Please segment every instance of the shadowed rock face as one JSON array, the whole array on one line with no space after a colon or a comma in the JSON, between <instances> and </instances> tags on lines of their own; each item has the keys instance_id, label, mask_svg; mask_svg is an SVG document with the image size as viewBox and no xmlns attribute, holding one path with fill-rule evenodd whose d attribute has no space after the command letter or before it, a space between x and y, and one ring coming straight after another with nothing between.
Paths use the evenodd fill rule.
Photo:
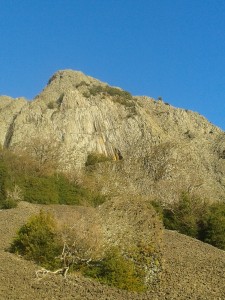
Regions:
<instances>
[{"instance_id":1,"label":"shadowed rock face","mask_svg":"<svg viewBox=\"0 0 225 300\"><path fill-rule=\"evenodd\" d=\"M154 196L165 201L174 201L181 190L189 190L215 200L225 199L225 135L223 131L209 123L205 118L194 112L175 108L161 101L157 101L148 97L131 97L120 89L111 88L106 84L87 76L80 72L65 70L54 74L43 91L31 103L22 98L16 99L0 96L0 141L1 145L18 151L25 148L32 153L32 144L55 146L51 149L57 149L57 157L61 169L83 170L88 154L93 153L101 153L111 158L112 162L96 165L99 182L103 178L102 188L109 191L126 189L130 192Z\"/></svg>"}]
</instances>

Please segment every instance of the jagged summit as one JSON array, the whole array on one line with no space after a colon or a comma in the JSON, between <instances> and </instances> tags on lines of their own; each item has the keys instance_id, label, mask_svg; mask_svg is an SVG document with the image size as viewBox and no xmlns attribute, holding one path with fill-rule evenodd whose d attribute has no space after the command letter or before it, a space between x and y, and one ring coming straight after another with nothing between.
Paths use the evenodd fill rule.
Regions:
<instances>
[{"instance_id":1,"label":"jagged summit","mask_svg":"<svg viewBox=\"0 0 225 300\"><path fill-rule=\"evenodd\" d=\"M50 79L46 87L33 101L28 102L23 99L14 100L6 97L0 97L0 142L2 146L18 151L22 148L30 149L29 144L38 139L44 144L48 143L54 145L57 150L57 158L61 169L83 170L89 154L101 154L112 160L106 164L99 164L106 189L119 191L124 189L133 193L149 195L156 195L160 198L172 201L176 198L177 191L190 189L214 199L225 199L225 133L198 114L182 109L177 109L162 101L157 101L149 97L133 97L129 93L118 88L112 87L79 71L63 70L55 73Z\"/></svg>"},{"instance_id":2,"label":"jagged summit","mask_svg":"<svg viewBox=\"0 0 225 300\"><path fill-rule=\"evenodd\" d=\"M67 70L59 70L52 75L48 82L46 86L40 94L36 96L34 100L41 103L43 102L48 105L50 103L56 102L60 98L62 98L62 95L69 95L72 93L81 92L85 92L87 89L87 87L96 86L105 86L106 84L92 77L88 76L83 73L79 71Z\"/></svg>"},{"instance_id":3,"label":"jagged summit","mask_svg":"<svg viewBox=\"0 0 225 300\"><path fill-rule=\"evenodd\" d=\"M80 84L81 82L85 82L88 84L102 84L101 81L98 80L92 77L86 75L82 72L80 71L76 71L67 69L65 70L60 70L54 73L52 77L50 78L48 82L48 86L54 83L54 85L61 85L68 88L69 87L73 87L73 88Z\"/></svg>"}]
</instances>

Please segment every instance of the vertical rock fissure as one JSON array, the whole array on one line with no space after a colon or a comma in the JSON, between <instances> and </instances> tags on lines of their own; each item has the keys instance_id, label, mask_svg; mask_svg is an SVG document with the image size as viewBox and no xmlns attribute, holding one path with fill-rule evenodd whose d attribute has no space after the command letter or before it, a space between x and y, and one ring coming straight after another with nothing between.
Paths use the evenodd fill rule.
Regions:
<instances>
[{"instance_id":1,"label":"vertical rock fissure","mask_svg":"<svg viewBox=\"0 0 225 300\"><path fill-rule=\"evenodd\" d=\"M18 116L21 112L22 108L18 113L14 115L12 121L9 126L7 132L5 136L5 140L3 146L3 148L9 148L13 135L14 131L15 120L16 120Z\"/></svg>"}]
</instances>

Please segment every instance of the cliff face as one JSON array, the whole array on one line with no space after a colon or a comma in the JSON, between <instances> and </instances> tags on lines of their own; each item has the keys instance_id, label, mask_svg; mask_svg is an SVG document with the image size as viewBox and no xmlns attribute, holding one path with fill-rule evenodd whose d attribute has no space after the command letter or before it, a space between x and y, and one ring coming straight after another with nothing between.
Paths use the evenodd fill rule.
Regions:
<instances>
[{"instance_id":1,"label":"cliff face","mask_svg":"<svg viewBox=\"0 0 225 300\"><path fill-rule=\"evenodd\" d=\"M25 148L30 152L39 147L50 153L57 149L57 157L61 169L83 170L89 153L101 153L109 157L113 161L96 165L95 171L96 177L103 191L124 192L143 194L168 201L174 201L178 193L183 190L193 191L213 200L221 200L225 198L225 133L198 114L190 111L175 108L166 103L147 97L133 97L120 89L113 88L80 72L65 70L54 74L43 91L31 102L21 99L16 99L0 96L0 142L2 146L18 151Z\"/></svg>"}]
</instances>

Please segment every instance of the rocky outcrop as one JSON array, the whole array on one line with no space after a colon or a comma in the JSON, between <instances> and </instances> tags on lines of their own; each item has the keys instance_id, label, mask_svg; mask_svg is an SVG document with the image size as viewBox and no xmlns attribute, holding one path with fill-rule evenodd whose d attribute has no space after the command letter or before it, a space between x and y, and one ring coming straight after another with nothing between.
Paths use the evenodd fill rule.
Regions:
<instances>
[{"instance_id":1,"label":"rocky outcrop","mask_svg":"<svg viewBox=\"0 0 225 300\"><path fill-rule=\"evenodd\" d=\"M23 99L0 98L0 141L2 145L15 151L22 149L32 152L32 146L36 143L35 147L43 143L46 149L47 145L53 149L57 149L57 157L59 161L60 168L66 170L83 170L89 153L100 153L111 158L112 162L103 164L96 167L96 177L102 184L102 189L109 192L113 191L118 193L125 189L131 193L143 194L167 201L174 201L182 190L186 190L201 194L201 196L217 200L225 199L225 133L197 113L173 107L161 100L157 101L148 97L133 97L120 89L113 88L80 72L65 70L54 74L43 91L32 101L28 102Z\"/></svg>"},{"instance_id":2,"label":"rocky outcrop","mask_svg":"<svg viewBox=\"0 0 225 300\"><path fill-rule=\"evenodd\" d=\"M125 256L135 262L138 267L144 270L145 284L150 286L159 280L163 265L162 262L162 242L163 228L162 223L150 203L139 197L118 197L101 205L98 209L103 228L102 229L105 244L109 247L115 246L119 248Z\"/></svg>"}]
</instances>

